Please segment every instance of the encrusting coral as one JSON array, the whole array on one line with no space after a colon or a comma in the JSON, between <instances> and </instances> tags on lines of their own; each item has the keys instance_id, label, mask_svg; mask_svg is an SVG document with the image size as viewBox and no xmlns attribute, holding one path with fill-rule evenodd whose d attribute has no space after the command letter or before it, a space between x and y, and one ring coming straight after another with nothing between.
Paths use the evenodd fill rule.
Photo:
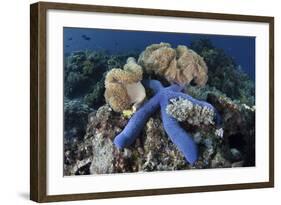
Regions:
<instances>
[{"instance_id":1,"label":"encrusting coral","mask_svg":"<svg viewBox=\"0 0 281 205\"><path fill-rule=\"evenodd\" d=\"M147 73L151 74L155 74L163 77L171 83L183 84L188 84L192 81L197 85L201 86L205 85L208 79L208 74L207 76L208 69L202 57L192 50L183 45L179 45L176 49L173 49L169 43L161 43L159 44L153 44L149 46L143 51L139 57L138 62L144 68Z\"/></svg>"},{"instance_id":2,"label":"encrusting coral","mask_svg":"<svg viewBox=\"0 0 281 205\"><path fill-rule=\"evenodd\" d=\"M181 122L186 121L190 124L197 125L201 124L201 123L206 125L213 124L215 124L213 120L215 115L214 110L206 106L203 107L197 104L191 103L193 102L189 100L181 97L179 98L174 98L170 99L170 103L166 108L166 112L170 115L176 119Z\"/></svg>"},{"instance_id":3,"label":"encrusting coral","mask_svg":"<svg viewBox=\"0 0 281 205\"><path fill-rule=\"evenodd\" d=\"M117 112L121 112L127 109L130 109L133 104L133 110L137 109L143 101L146 95L145 90L143 86L140 81L142 80L143 71L141 66L136 63L135 58L131 57L127 59L127 63L124 65L123 70L119 68L115 68L109 71L106 76L105 81L105 86L106 90L104 95L107 103L110 105L113 110Z\"/></svg>"},{"instance_id":4,"label":"encrusting coral","mask_svg":"<svg viewBox=\"0 0 281 205\"><path fill-rule=\"evenodd\" d=\"M197 100L186 94L180 92L184 87L174 84L168 87L164 88L160 82L156 80L149 80L144 83L154 91L155 95L140 108L132 117L129 121L125 128L114 140L115 145L119 148L123 148L128 146L132 144L139 135L148 119L160 106L161 110L161 114L164 128L166 132L172 141L178 148L183 154L187 161L191 164L193 164L197 161L198 155L197 145L192 138L184 129L180 127L179 122L175 118L171 116L166 112L166 108L169 104L169 100L173 98L180 98L186 99L194 104L202 107L206 107L216 113L215 118L216 124L219 124L220 118L214 107L210 104L206 102Z\"/></svg>"}]
</instances>

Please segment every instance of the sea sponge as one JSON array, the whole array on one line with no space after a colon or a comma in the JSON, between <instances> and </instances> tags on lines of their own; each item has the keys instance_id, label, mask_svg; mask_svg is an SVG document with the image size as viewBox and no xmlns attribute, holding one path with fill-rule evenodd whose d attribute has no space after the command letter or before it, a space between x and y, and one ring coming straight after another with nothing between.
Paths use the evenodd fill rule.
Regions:
<instances>
[{"instance_id":1,"label":"sea sponge","mask_svg":"<svg viewBox=\"0 0 281 205\"><path fill-rule=\"evenodd\" d=\"M136 110L140 106L144 99L146 95L144 87L141 83L143 71L141 66L137 64L135 58L129 57L126 64L124 65L123 70L119 68L115 68L109 71L106 76L105 81L105 86L106 90L104 95L107 103L110 105L113 110L117 112L121 112L127 109L130 109L133 103L133 110Z\"/></svg>"},{"instance_id":2,"label":"sea sponge","mask_svg":"<svg viewBox=\"0 0 281 205\"><path fill-rule=\"evenodd\" d=\"M193 80L194 83L200 86L204 86L206 84L208 77L207 75L208 69L202 57L192 50L183 45L179 45L176 49L173 49L169 43L165 43L161 42L160 44L153 44L147 47L139 56L138 63L144 68L146 72L150 74L154 73L163 77L171 83L177 83L182 85L189 84Z\"/></svg>"}]
</instances>

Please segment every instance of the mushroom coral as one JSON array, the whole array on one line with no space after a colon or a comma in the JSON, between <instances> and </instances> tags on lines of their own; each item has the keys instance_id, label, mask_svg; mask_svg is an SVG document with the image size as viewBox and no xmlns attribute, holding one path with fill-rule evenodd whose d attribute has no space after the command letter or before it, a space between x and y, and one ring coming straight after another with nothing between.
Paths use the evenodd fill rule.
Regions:
<instances>
[{"instance_id":1,"label":"mushroom coral","mask_svg":"<svg viewBox=\"0 0 281 205\"><path fill-rule=\"evenodd\" d=\"M107 103L110 105L113 110L117 112L121 112L125 110L130 108L133 103L133 109L136 110L140 105L143 101L146 95L144 87L141 83L143 71L141 66L137 64L135 58L131 57L127 59L127 63L124 65L123 70L119 68L115 68L109 71L106 76L105 81L105 86L106 90L104 95Z\"/></svg>"},{"instance_id":2,"label":"mushroom coral","mask_svg":"<svg viewBox=\"0 0 281 205\"><path fill-rule=\"evenodd\" d=\"M145 70L149 74L155 74L163 77L171 83L175 83L183 85L188 84L192 81L197 85L201 86L205 85L208 79L207 73L208 69L202 57L192 50L183 45L179 45L176 49L173 49L169 43L165 43L161 42L160 44L153 44L149 46L143 51L139 57L138 62Z\"/></svg>"}]
</instances>

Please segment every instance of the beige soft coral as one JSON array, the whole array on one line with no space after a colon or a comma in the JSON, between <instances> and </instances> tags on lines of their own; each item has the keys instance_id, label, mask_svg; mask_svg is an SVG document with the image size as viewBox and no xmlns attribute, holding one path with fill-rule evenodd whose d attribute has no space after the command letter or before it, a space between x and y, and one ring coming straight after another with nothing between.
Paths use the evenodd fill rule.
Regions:
<instances>
[{"instance_id":1,"label":"beige soft coral","mask_svg":"<svg viewBox=\"0 0 281 205\"><path fill-rule=\"evenodd\" d=\"M127 109L131 109L132 104L135 111L143 101L146 95L145 90L143 86L140 81L142 80L143 71L141 66L137 64L134 58L131 57L127 59L127 63L124 65L123 69L115 68L109 71L106 76L105 82L105 86L106 90L104 95L107 103L110 105L113 110L117 112L121 112Z\"/></svg>"},{"instance_id":2,"label":"beige soft coral","mask_svg":"<svg viewBox=\"0 0 281 205\"><path fill-rule=\"evenodd\" d=\"M169 43L161 43L159 44L153 44L149 46L143 51L139 57L138 62L141 66L142 65L146 72L151 74L152 73L163 77L171 83L185 84L189 84L193 80L196 85L202 86L206 84L208 78L207 74L208 70L206 65L202 57L192 50L187 48L186 46L180 45L174 50Z\"/></svg>"}]
</instances>

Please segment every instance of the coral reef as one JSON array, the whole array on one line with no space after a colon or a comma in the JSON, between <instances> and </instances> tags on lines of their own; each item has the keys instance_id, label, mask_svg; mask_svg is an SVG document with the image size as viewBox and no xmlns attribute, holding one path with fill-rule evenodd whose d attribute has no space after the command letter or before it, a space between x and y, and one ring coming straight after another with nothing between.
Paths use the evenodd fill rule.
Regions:
<instances>
[{"instance_id":1,"label":"coral reef","mask_svg":"<svg viewBox=\"0 0 281 205\"><path fill-rule=\"evenodd\" d=\"M191 124L198 125L201 123L206 124L204 125L214 124L214 118L215 114L214 110L206 106L204 107L200 106L202 105L195 104L189 100L181 97L179 98L174 98L170 99L170 104L166 107L166 111L168 114L176 119L181 122L183 121L187 121Z\"/></svg>"},{"instance_id":2,"label":"coral reef","mask_svg":"<svg viewBox=\"0 0 281 205\"><path fill-rule=\"evenodd\" d=\"M192 42L190 47L180 46L174 49L169 43L151 44L138 57L138 53L125 53L111 54L101 51L78 51L65 55L64 78L64 176L76 175L99 174L170 170L177 170L255 166L255 84L224 51L213 46L209 40L202 40ZM126 106L116 109L108 98L114 97L117 104L124 101ZM144 78L160 80L140 81ZM147 86L146 91L140 82ZM180 85L169 85L176 82ZM128 110L133 107L135 112ZM148 100L143 103L145 96ZM134 59L138 59L138 65Z\"/></svg>"},{"instance_id":3,"label":"coral reef","mask_svg":"<svg viewBox=\"0 0 281 205\"><path fill-rule=\"evenodd\" d=\"M94 110L88 106L89 105L84 104L82 100L77 99L73 100L70 100L66 98L64 98L64 134L66 141L67 139L76 138L83 138L83 137L85 133L86 126L88 119L88 114Z\"/></svg>"},{"instance_id":4,"label":"coral reef","mask_svg":"<svg viewBox=\"0 0 281 205\"><path fill-rule=\"evenodd\" d=\"M235 102L226 97L218 95L211 93L207 95L207 100L215 106L221 114L223 121L224 126L223 135L224 139L227 143L228 147L225 149L228 150L225 154L233 155L233 153L227 153L233 148L237 149L243 156L243 166L254 166L255 164L255 107L249 107L242 103L238 101Z\"/></svg>"},{"instance_id":5,"label":"coral reef","mask_svg":"<svg viewBox=\"0 0 281 205\"><path fill-rule=\"evenodd\" d=\"M248 76L245 72L241 70L239 66L235 63L233 59L227 55L222 49L216 48L212 45L211 41L207 39L201 39L196 41L192 42L190 48L196 52L203 57L208 67L208 73L209 79L207 84L212 87L214 87L226 94L229 97L234 100L235 99L239 100L242 103L252 106L255 104L255 87L254 83Z\"/></svg>"},{"instance_id":6,"label":"coral reef","mask_svg":"<svg viewBox=\"0 0 281 205\"><path fill-rule=\"evenodd\" d=\"M139 53L135 52L127 52L129 53L118 54L110 55L110 56L107 61L107 67L108 69L106 70L110 70L114 68L120 68L125 64L126 64L128 58L131 57L135 58L136 60L138 57Z\"/></svg>"},{"instance_id":7,"label":"coral reef","mask_svg":"<svg viewBox=\"0 0 281 205\"><path fill-rule=\"evenodd\" d=\"M130 108L133 103L133 109L137 109L143 101L146 95L145 90L141 83L142 77L143 72L141 67L136 63L135 59L131 57L127 59L127 63L125 64L123 69L115 68L109 71L106 76L105 81L105 86L106 90L104 95L107 103L111 106L113 110L117 112L121 112L126 109Z\"/></svg>"},{"instance_id":8,"label":"coral reef","mask_svg":"<svg viewBox=\"0 0 281 205\"><path fill-rule=\"evenodd\" d=\"M65 56L64 75L64 91L65 97L71 99L83 97L85 103L89 106L94 108L98 108L105 103L103 95L104 95L105 89L104 82L106 73L110 70L115 67L120 67L125 64L128 57L131 56L136 56L136 53L131 53L133 52L117 55L110 55L103 51L92 51L86 50L84 51L79 51L73 52Z\"/></svg>"},{"instance_id":9,"label":"coral reef","mask_svg":"<svg viewBox=\"0 0 281 205\"><path fill-rule=\"evenodd\" d=\"M89 91L93 85L93 82L97 81L102 78L103 74L106 70L106 64L108 56L100 52L91 52L87 50L85 51L79 51L71 53L70 55L66 57L64 69L64 92L66 97L70 98L79 97L83 95Z\"/></svg>"},{"instance_id":10,"label":"coral reef","mask_svg":"<svg viewBox=\"0 0 281 205\"><path fill-rule=\"evenodd\" d=\"M85 95L83 99L85 103L86 104L91 107L95 107L93 108L99 107L105 103L104 97L103 97L105 89L104 86L104 78L103 78L95 84L90 92L86 94Z\"/></svg>"},{"instance_id":11,"label":"coral reef","mask_svg":"<svg viewBox=\"0 0 281 205\"><path fill-rule=\"evenodd\" d=\"M105 104L104 96L105 88L104 84L106 72L114 65L124 65L129 54L117 55L109 55L104 52L99 52L86 50L84 51L78 51L65 55L64 78L64 139L66 142L83 138L87 123L88 114L94 110ZM136 55L131 53L130 53L130 55Z\"/></svg>"},{"instance_id":12,"label":"coral reef","mask_svg":"<svg viewBox=\"0 0 281 205\"><path fill-rule=\"evenodd\" d=\"M254 166L255 162L255 106L248 106L243 103L239 100L232 100L220 91L212 87L207 86L203 88L187 86L186 91L192 96L199 99L208 101L209 102L216 107L221 116L224 129L216 132L218 136L222 135L225 142L225 155L231 155L228 151L232 148L236 149L241 153L243 161L243 166Z\"/></svg>"},{"instance_id":13,"label":"coral reef","mask_svg":"<svg viewBox=\"0 0 281 205\"><path fill-rule=\"evenodd\" d=\"M166 88L164 88L160 82L156 80L150 80L145 83L156 93L156 94L137 111L130 120L123 131L117 135L114 141L115 145L119 148L123 148L128 146L132 144L139 135L143 127L148 119L158 108L160 105L163 124L164 128L168 135L172 141L178 148L183 154L188 162L192 164L197 161L198 155L197 146L190 135L184 130L180 126L176 119L170 116L166 112L166 108L169 103L169 99L174 98L180 97L186 99L194 104L207 109L208 110L213 110L216 114L215 108L211 105L205 102L196 100L188 95L180 92L183 87L174 84ZM215 117L218 118L218 113Z\"/></svg>"},{"instance_id":14,"label":"coral reef","mask_svg":"<svg viewBox=\"0 0 281 205\"><path fill-rule=\"evenodd\" d=\"M204 100L208 100L219 110L224 129L223 137L219 136L215 134L217 130L211 124L199 127L195 126L183 121L180 124L184 130L188 130L191 136L198 146L198 160L192 166L187 163L183 155L168 137L162 124L161 115L157 112L149 118L140 135L131 146L123 149L118 149L114 146L113 142L116 135L121 132L128 123L128 120L118 113L114 112L108 105L101 106L98 110L89 114L86 133L83 139L76 141L64 140L64 175L74 175L118 173L123 173L143 171L179 170L194 169L228 167L255 166L255 162L254 149L255 145L254 138L254 132L255 128L253 126L255 114L254 110L237 103L226 97L222 97L219 91L215 92L210 89L210 91ZM197 96L204 96L202 89L197 88L197 92Z\"/></svg>"},{"instance_id":15,"label":"coral reef","mask_svg":"<svg viewBox=\"0 0 281 205\"><path fill-rule=\"evenodd\" d=\"M208 71L207 67L202 57L201 57L196 53L192 50L183 45L179 45L176 49L173 49L169 43L161 43L159 44L153 44L149 46L141 53L139 57L138 62L144 68L147 73L151 74L155 74L163 77L171 83L185 84L189 84L191 81L196 84L202 86L206 84L208 77L207 73Z\"/></svg>"}]
</instances>

